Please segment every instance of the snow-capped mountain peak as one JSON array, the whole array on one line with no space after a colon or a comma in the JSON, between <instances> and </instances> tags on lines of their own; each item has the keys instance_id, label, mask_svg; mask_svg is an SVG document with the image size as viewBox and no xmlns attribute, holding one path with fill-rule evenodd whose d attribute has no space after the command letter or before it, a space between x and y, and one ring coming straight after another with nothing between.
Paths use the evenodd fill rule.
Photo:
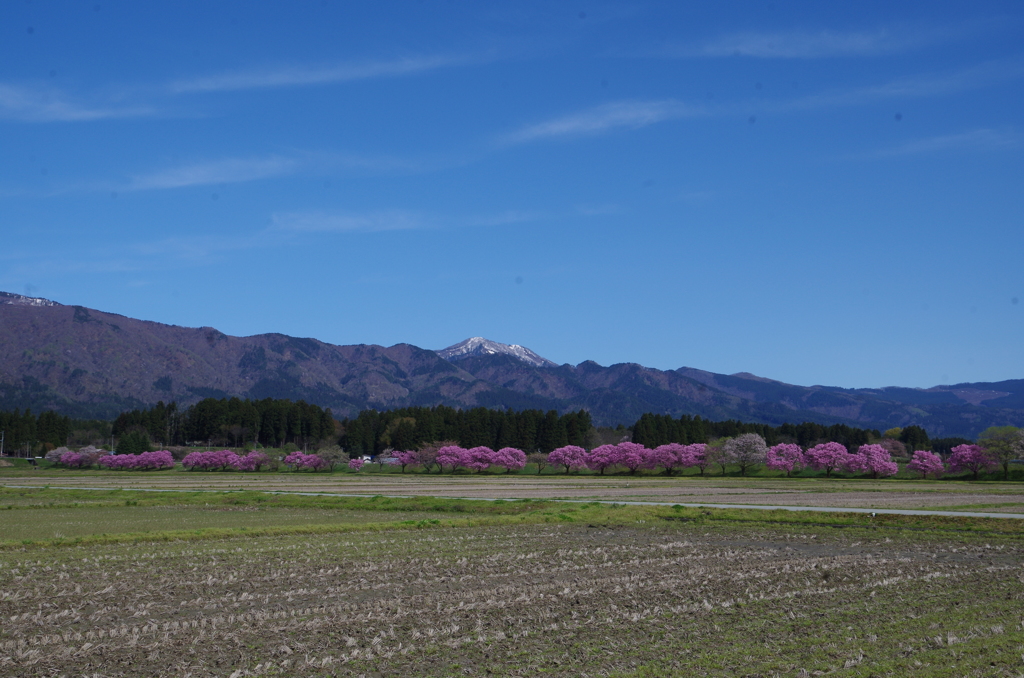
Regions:
<instances>
[{"instance_id":1,"label":"snow-capped mountain peak","mask_svg":"<svg viewBox=\"0 0 1024 678\"><path fill-rule=\"evenodd\" d=\"M480 337L473 337L441 350L436 351L439 356L450 362L454 362L467 357L482 355L493 355L500 354L509 355L528 364L539 367L556 367L555 363L540 356L528 348L518 345L511 345L493 341Z\"/></svg>"}]
</instances>

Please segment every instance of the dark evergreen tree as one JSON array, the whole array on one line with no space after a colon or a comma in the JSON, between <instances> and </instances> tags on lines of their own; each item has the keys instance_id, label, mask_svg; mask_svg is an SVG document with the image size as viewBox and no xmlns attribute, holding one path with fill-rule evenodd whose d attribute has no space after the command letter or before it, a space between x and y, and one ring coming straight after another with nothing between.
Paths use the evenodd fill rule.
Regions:
<instances>
[{"instance_id":1,"label":"dark evergreen tree","mask_svg":"<svg viewBox=\"0 0 1024 678\"><path fill-rule=\"evenodd\" d=\"M143 452L148 452L152 450L151 443L148 433L143 429L128 432L119 438L116 450L116 454L139 454Z\"/></svg>"},{"instance_id":2,"label":"dark evergreen tree","mask_svg":"<svg viewBox=\"0 0 1024 678\"><path fill-rule=\"evenodd\" d=\"M907 448L908 452L928 449L929 445L929 439L926 431L918 425L912 425L903 428L900 437L900 441L904 443Z\"/></svg>"}]
</instances>

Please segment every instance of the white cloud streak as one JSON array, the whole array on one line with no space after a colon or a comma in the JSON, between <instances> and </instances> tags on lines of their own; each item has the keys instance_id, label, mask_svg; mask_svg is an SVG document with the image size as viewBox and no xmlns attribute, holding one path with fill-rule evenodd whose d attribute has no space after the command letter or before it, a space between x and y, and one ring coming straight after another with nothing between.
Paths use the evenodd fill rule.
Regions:
<instances>
[{"instance_id":1,"label":"white cloud streak","mask_svg":"<svg viewBox=\"0 0 1024 678\"><path fill-rule=\"evenodd\" d=\"M384 210L365 213L316 211L285 212L273 214L271 218L272 229L304 233L315 233L372 232L419 229L433 224L421 214L415 212L402 210Z\"/></svg>"},{"instance_id":2,"label":"white cloud streak","mask_svg":"<svg viewBox=\"0 0 1024 678\"><path fill-rule=\"evenodd\" d=\"M11 119L25 122L92 121L104 119L136 117L153 114L153 109L146 107L104 107L88 106L71 102L60 92L51 88L29 88L0 83L0 119Z\"/></svg>"},{"instance_id":3,"label":"white cloud streak","mask_svg":"<svg viewBox=\"0 0 1024 678\"><path fill-rule=\"evenodd\" d=\"M602 134L618 129L636 129L662 122L685 118L737 116L758 112L784 113L869 104L879 100L941 96L981 88L1024 77L1024 60L1006 60L987 63L950 73L901 78L884 84L829 91L796 99L725 104L712 107L691 105L675 100L647 101L621 101L604 104L582 111L524 127L499 139L504 146L543 140Z\"/></svg>"},{"instance_id":4,"label":"white cloud streak","mask_svg":"<svg viewBox=\"0 0 1024 678\"><path fill-rule=\"evenodd\" d=\"M157 88L144 88L135 92L150 96L154 94L173 95L315 85L408 75L432 70L467 62L467 57L437 56L421 56L382 61L349 62L325 67L298 66L238 71L178 80ZM45 86L31 87L0 83L0 119L15 120L26 122L68 122L137 117L154 115L157 111L150 105L99 105L76 102L57 89Z\"/></svg>"},{"instance_id":5,"label":"white cloud streak","mask_svg":"<svg viewBox=\"0 0 1024 678\"><path fill-rule=\"evenodd\" d=\"M923 139L914 140L892 148L879 150L869 154L868 157L893 157L937 153L951 151L990 151L1006 149L1018 146L1022 136L1010 130L977 129L959 134L942 135Z\"/></svg>"},{"instance_id":6,"label":"white cloud streak","mask_svg":"<svg viewBox=\"0 0 1024 678\"><path fill-rule=\"evenodd\" d=\"M502 141L507 144L519 144L538 140L576 136L601 134L618 128L637 129L667 120L705 115L705 111L674 100L662 101L623 101L604 104L585 111L556 118L540 123L528 126L504 137Z\"/></svg>"},{"instance_id":7,"label":"white cloud streak","mask_svg":"<svg viewBox=\"0 0 1024 678\"><path fill-rule=\"evenodd\" d=\"M176 262L192 264L206 264L214 262L217 256L244 250L280 246L276 238L265 230L234 236L200 235L172 237L155 241L127 244L123 246L124 250L131 253L129 260L134 260L140 258L152 258L165 262ZM139 270L143 270L150 265L144 260Z\"/></svg>"},{"instance_id":8,"label":"white cloud streak","mask_svg":"<svg viewBox=\"0 0 1024 678\"><path fill-rule=\"evenodd\" d=\"M943 34L938 32L928 33L900 33L885 29L866 32L841 32L826 30L813 31L763 32L745 32L719 37L698 45L668 49L670 55L688 57L718 57L739 56L774 59L809 59L839 57L855 57L876 56L904 51L938 40Z\"/></svg>"},{"instance_id":9,"label":"white cloud streak","mask_svg":"<svg viewBox=\"0 0 1024 678\"><path fill-rule=\"evenodd\" d=\"M297 233L330 233L377 232L407 230L474 227L498 227L535 221L546 217L542 212L513 210L487 215L473 215L458 217L430 215L415 211L394 209L364 212L314 211L281 212L271 216L271 230Z\"/></svg>"},{"instance_id":10,"label":"white cloud streak","mask_svg":"<svg viewBox=\"0 0 1024 678\"><path fill-rule=\"evenodd\" d=\"M509 210L498 214L481 216L471 217L463 222L468 226L500 227L530 222L545 218L547 215L540 212L516 210Z\"/></svg>"},{"instance_id":11,"label":"white cloud streak","mask_svg":"<svg viewBox=\"0 0 1024 678\"><path fill-rule=\"evenodd\" d=\"M296 170L300 163L296 159L272 156L264 158L234 158L171 168L133 178L126 190L169 189L202 185L212 185L245 182L288 174Z\"/></svg>"},{"instance_id":12,"label":"white cloud streak","mask_svg":"<svg viewBox=\"0 0 1024 678\"><path fill-rule=\"evenodd\" d=\"M769 103L760 105L766 110L785 111L867 104L877 100L939 96L957 93L1021 78L1024 74L1024 61L1009 61L991 62L949 73L902 78L884 84L830 91L785 102Z\"/></svg>"},{"instance_id":13,"label":"white cloud streak","mask_svg":"<svg viewBox=\"0 0 1024 678\"><path fill-rule=\"evenodd\" d=\"M232 72L175 81L168 86L169 91L176 94L204 92L213 92L313 85L407 75L436 69L455 64L465 60L460 58L442 56L407 57L389 61L378 61L341 64L323 68L305 67L291 67Z\"/></svg>"}]
</instances>

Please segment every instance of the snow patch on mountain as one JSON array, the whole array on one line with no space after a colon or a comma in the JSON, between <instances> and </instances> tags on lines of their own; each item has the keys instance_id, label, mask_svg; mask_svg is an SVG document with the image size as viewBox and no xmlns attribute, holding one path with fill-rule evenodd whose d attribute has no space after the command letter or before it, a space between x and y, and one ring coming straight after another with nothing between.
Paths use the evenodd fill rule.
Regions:
<instances>
[{"instance_id":1,"label":"snow patch on mountain","mask_svg":"<svg viewBox=\"0 0 1024 678\"><path fill-rule=\"evenodd\" d=\"M42 298L36 298L5 292L0 292L0 304L11 305L19 305L43 307L52 306L59 306L62 304Z\"/></svg>"},{"instance_id":2,"label":"snow patch on mountain","mask_svg":"<svg viewBox=\"0 0 1024 678\"><path fill-rule=\"evenodd\" d=\"M528 348L518 345L511 345L493 341L480 337L473 337L441 350L435 351L439 356L450 362L454 362L467 357L483 355L509 355L528 364L538 367L557 367L556 363L540 356Z\"/></svg>"}]
</instances>

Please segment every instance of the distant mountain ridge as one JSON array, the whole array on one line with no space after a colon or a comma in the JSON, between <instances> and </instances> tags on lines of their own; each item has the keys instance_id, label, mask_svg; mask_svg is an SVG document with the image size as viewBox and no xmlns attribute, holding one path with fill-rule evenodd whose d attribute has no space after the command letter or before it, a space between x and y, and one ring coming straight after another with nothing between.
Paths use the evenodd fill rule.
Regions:
<instances>
[{"instance_id":1,"label":"distant mountain ridge","mask_svg":"<svg viewBox=\"0 0 1024 678\"><path fill-rule=\"evenodd\" d=\"M929 389L900 388L862 389L792 385L743 373L726 376L692 368L657 370L629 362L604 367L588 360L578 365L557 365L525 347L473 338L437 352L408 344L339 346L277 333L233 338L214 329L172 326L26 296L0 293L0 409L54 409L74 416L111 418L123 410L174 400L185 405L205 397L290 398L330 407L337 417L355 416L360 410L439 405L570 411L586 408L598 425L632 424L642 413L698 415L716 420L733 419L774 424L808 421L883 429L894 426L921 425L934 437L973 436L990 425L1024 425L1024 380L939 386Z\"/></svg>"}]
</instances>

